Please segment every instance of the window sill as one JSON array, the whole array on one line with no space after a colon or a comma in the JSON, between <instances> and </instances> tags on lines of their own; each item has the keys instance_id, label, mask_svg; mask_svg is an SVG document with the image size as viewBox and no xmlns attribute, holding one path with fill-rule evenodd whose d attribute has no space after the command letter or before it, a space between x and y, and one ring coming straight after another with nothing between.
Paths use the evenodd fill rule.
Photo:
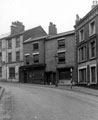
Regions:
<instances>
[{"instance_id":1,"label":"window sill","mask_svg":"<svg viewBox=\"0 0 98 120\"><path fill-rule=\"evenodd\" d=\"M58 64L65 64L67 62L58 62Z\"/></svg>"}]
</instances>

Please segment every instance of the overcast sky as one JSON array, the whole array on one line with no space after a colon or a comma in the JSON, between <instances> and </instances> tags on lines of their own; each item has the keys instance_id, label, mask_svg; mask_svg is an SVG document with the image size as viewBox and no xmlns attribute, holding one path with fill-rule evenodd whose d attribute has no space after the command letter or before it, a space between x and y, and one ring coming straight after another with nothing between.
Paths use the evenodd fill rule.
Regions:
<instances>
[{"instance_id":1,"label":"overcast sky","mask_svg":"<svg viewBox=\"0 0 98 120\"><path fill-rule=\"evenodd\" d=\"M76 15L78 13L81 18L91 10L92 0L0 0L0 35L6 33L10 32L10 28L11 22L18 21L23 22L24 25L26 30L40 25L43 27L46 32L48 32L48 28L49 22L54 22L52 23L56 24L58 33L69 31L74 29L73 27L75 23Z\"/></svg>"}]
</instances>

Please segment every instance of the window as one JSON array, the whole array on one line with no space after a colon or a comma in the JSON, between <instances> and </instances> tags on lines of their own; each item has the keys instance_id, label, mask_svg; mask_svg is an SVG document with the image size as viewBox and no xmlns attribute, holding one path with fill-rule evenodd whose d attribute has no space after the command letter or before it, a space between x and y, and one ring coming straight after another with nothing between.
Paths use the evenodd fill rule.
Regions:
<instances>
[{"instance_id":1,"label":"window","mask_svg":"<svg viewBox=\"0 0 98 120\"><path fill-rule=\"evenodd\" d=\"M96 57L96 46L95 41L91 41L93 42L90 42L90 58Z\"/></svg>"},{"instance_id":2,"label":"window","mask_svg":"<svg viewBox=\"0 0 98 120\"><path fill-rule=\"evenodd\" d=\"M58 62L60 63L65 62L65 52L62 52L58 53Z\"/></svg>"},{"instance_id":3,"label":"window","mask_svg":"<svg viewBox=\"0 0 98 120\"><path fill-rule=\"evenodd\" d=\"M89 34L90 36L94 34L95 34L95 21L92 21L89 26Z\"/></svg>"},{"instance_id":4,"label":"window","mask_svg":"<svg viewBox=\"0 0 98 120\"><path fill-rule=\"evenodd\" d=\"M80 61L78 62L86 60L86 46L82 46L84 47L79 48L78 55L79 53L78 57L79 57L78 61Z\"/></svg>"},{"instance_id":5,"label":"window","mask_svg":"<svg viewBox=\"0 0 98 120\"><path fill-rule=\"evenodd\" d=\"M20 51L16 52L16 60L17 62L20 61L20 52L18 52Z\"/></svg>"},{"instance_id":6,"label":"window","mask_svg":"<svg viewBox=\"0 0 98 120\"><path fill-rule=\"evenodd\" d=\"M79 83L85 83L86 81L86 68L81 68L83 69L79 69L79 74L78 72L79 76Z\"/></svg>"},{"instance_id":7,"label":"window","mask_svg":"<svg viewBox=\"0 0 98 120\"><path fill-rule=\"evenodd\" d=\"M61 39L63 40L58 40L58 48L64 48L65 46L65 39Z\"/></svg>"},{"instance_id":8,"label":"window","mask_svg":"<svg viewBox=\"0 0 98 120\"><path fill-rule=\"evenodd\" d=\"M79 42L83 41L84 39L84 29L81 29L79 33Z\"/></svg>"},{"instance_id":9,"label":"window","mask_svg":"<svg viewBox=\"0 0 98 120\"><path fill-rule=\"evenodd\" d=\"M29 63L29 55L26 55L25 57L25 61L28 66Z\"/></svg>"},{"instance_id":10,"label":"window","mask_svg":"<svg viewBox=\"0 0 98 120\"><path fill-rule=\"evenodd\" d=\"M37 51L39 48L39 47L38 43L33 43L33 51Z\"/></svg>"},{"instance_id":11,"label":"window","mask_svg":"<svg viewBox=\"0 0 98 120\"><path fill-rule=\"evenodd\" d=\"M34 63L38 63L39 61L39 54L35 54L34 56L33 54L33 61Z\"/></svg>"},{"instance_id":12,"label":"window","mask_svg":"<svg viewBox=\"0 0 98 120\"><path fill-rule=\"evenodd\" d=\"M2 61L2 52L0 52L0 61Z\"/></svg>"},{"instance_id":13,"label":"window","mask_svg":"<svg viewBox=\"0 0 98 120\"><path fill-rule=\"evenodd\" d=\"M2 77L2 67L0 67L0 77Z\"/></svg>"},{"instance_id":14,"label":"window","mask_svg":"<svg viewBox=\"0 0 98 120\"><path fill-rule=\"evenodd\" d=\"M95 66L91 66L90 70L91 76L90 74L91 79L91 83L96 83L96 67Z\"/></svg>"},{"instance_id":15,"label":"window","mask_svg":"<svg viewBox=\"0 0 98 120\"><path fill-rule=\"evenodd\" d=\"M18 36L16 39L16 47L20 47L20 38Z\"/></svg>"},{"instance_id":16,"label":"window","mask_svg":"<svg viewBox=\"0 0 98 120\"><path fill-rule=\"evenodd\" d=\"M0 39L0 50L2 47L2 41Z\"/></svg>"},{"instance_id":17,"label":"window","mask_svg":"<svg viewBox=\"0 0 98 120\"><path fill-rule=\"evenodd\" d=\"M12 48L12 40L10 40L12 39L8 40L8 47L9 49Z\"/></svg>"},{"instance_id":18,"label":"window","mask_svg":"<svg viewBox=\"0 0 98 120\"><path fill-rule=\"evenodd\" d=\"M9 68L9 77L11 78L15 78L15 68L13 67L14 68Z\"/></svg>"},{"instance_id":19,"label":"window","mask_svg":"<svg viewBox=\"0 0 98 120\"><path fill-rule=\"evenodd\" d=\"M12 62L12 53L8 53L8 62Z\"/></svg>"}]
</instances>

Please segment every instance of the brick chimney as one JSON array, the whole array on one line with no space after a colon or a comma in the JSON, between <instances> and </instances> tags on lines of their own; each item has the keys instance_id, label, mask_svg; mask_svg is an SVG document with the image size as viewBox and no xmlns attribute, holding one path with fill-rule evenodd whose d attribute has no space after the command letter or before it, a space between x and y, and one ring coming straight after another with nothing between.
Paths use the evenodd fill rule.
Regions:
<instances>
[{"instance_id":1,"label":"brick chimney","mask_svg":"<svg viewBox=\"0 0 98 120\"><path fill-rule=\"evenodd\" d=\"M14 22L12 22L11 29L11 35L15 35L24 31L24 26L22 22L16 21Z\"/></svg>"},{"instance_id":2,"label":"brick chimney","mask_svg":"<svg viewBox=\"0 0 98 120\"><path fill-rule=\"evenodd\" d=\"M50 21L49 28L49 35L56 35L57 34L57 30L56 25L51 22Z\"/></svg>"},{"instance_id":3,"label":"brick chimney","mask_svg":"<svg viewBox=\"0 0 98 120\"><path fill-rule=\"evenodd\" d=\"M93 3L91 7L93 9L97 4L98 6L98 1L93 0Z\"/></svg>"},{"instance_id":4,"label":"brick chimney","mask_svg":"<svg viewBox=\"0 0 98 120\"><path fill-rule=\"evenodd\" d=\"M76 18L75 23L77 24L80 20L81 19L78 14L76 14Z\"/></svg>"}]
</instances>

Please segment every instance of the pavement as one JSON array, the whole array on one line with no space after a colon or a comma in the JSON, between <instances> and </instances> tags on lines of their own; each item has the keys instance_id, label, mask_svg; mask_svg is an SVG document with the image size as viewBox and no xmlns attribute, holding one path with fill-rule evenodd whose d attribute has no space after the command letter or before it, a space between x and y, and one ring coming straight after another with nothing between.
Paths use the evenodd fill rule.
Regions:
<instances>
[{"instance_id":1,"label":"pavement","mask_svg":"<svg viewBox=\"0 0 98 120\"><path fill-rule=\"evenodd\" d=\"M55 85L37 85L41 87L46 87L53 88L66 90L70 91L79 92L85 94L92 95L98 97L98 90L97 89L87 88L89 87L85 87L81 86L83 87L79 86L75 86L75 85L71 87L71 85L58 85L58 87L55 87Z\"/></svg>"}]
</instances>

